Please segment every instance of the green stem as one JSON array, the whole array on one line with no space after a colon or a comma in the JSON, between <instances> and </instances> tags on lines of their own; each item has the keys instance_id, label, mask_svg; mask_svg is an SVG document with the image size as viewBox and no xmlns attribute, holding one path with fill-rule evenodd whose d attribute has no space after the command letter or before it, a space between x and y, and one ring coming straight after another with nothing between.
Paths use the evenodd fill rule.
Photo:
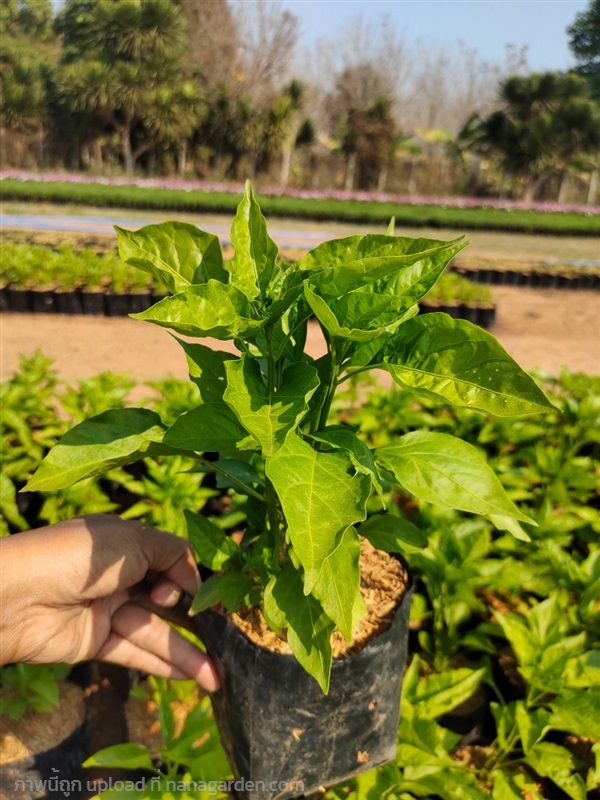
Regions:
<instances>
[{"instance_id":1,"label":"green stem","mask_svg":"<svg viewBox=\"0 0 600 800\"><path fill-rule=\"evenodd\" d=\"M338 381L338 385L339 385L355 375L373 369L373 365L367 365L369 366L359 367L352 370L346 370L343 376Z\"/></svg>"},{"instance_id":2,"label":"green stem","mask_svg":"<svg viewBox=\"0 0 600 800\"><path fill-rule=\"evenodd\" d=\"M343 345L338 345L334 339L332 339L330 352L331 360L331 370L329 383L323 405L320 412L317 431L326 426L338 381L339 374L345 353L345 349Z\"/></svg>"},{"instance_id":3,"label":"green stem","mask_svg":"<svg viewBox=\"0 0 600 800\"><path fill-rule=\"evenodd\" d=\"M265 498L267 506L267 512L268 526L271 533L273 547L272 564L274 568L278 567L280 552L282 545L276 491L271 481L265 475ZM272 337L272 329L270 326L266 331L267 349L267 384L269 393L272 395L276 387L276 375L277 359L273 356Z\"/></svg>"},{"instance_id":4,"label":"green stem","mask_svg":"<svg viewBox=\"0 0 600 800\"><path fill-rule=\"evenodd\" d=\"M275 356L275 360L278 360L280 358L287 343L296 331L305 323L310 319L310 314L298 322L294 326L285 337L278 350Z\"/></svg>"},{"instance_id":5,"label":"green stem","mask_svg":"<svg viewBox=\"0 0 600 800\"><path fill-rule=\"evenodd\" d=\"M244 493L254 497L262 501L265 501L266 497L258 492L248 485L214 463L205 459L201 456L195 454L194 458L211 469L210 470L220 474L243 489Z\"/></svg>"}]
</instances>

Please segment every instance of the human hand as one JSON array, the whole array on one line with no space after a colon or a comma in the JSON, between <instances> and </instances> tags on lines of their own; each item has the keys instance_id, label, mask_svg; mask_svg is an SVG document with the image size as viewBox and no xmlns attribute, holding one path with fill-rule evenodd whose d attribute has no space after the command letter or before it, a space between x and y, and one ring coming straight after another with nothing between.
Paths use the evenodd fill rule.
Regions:
<instances>
[{"instance_id":1,"label":"human hand","mask_svg":"<svg viewBox=\"0 0 600 800\"><path fill-rule=\"evenodd\" d=\"M195 680L208 691L219 689L219 677L210 659L160 617L159 613L176 605L185 591L193 596L200 586L200 579L191 549L187 542L170 534L110 515L91 515L0 539L0 663L22 662L37 663L75 662L96 659L138 669L163 677Z\"/></svg>"}]
</instances>

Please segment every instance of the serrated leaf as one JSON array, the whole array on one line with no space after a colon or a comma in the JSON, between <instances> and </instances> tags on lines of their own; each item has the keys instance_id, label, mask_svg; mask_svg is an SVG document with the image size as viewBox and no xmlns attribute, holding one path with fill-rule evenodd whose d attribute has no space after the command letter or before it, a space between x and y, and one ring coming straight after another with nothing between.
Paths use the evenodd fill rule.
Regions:
<instances>
[{"instance_id":1,"label":"serrated leaf","mask_svg":"<svg viewBox=\"0 0 600 800\"><path fill-rule=\"evenodd\" d=\"M83 765L85 768L92 767L119 767L129 769L146 769L156 772L156 770L148 750L145 746L133 743L123 743L102 749L86 760Z\"/></svg>"},{"instance_id":2,"label":"serrated leaf","mask_svg":"<svg viewBox=\"0 0 600 800\"><path fill-rule=\"evenodd\" d=\"M217 401L203 404L181 415L167 431L164 436L164 442L174 447L197 452L216 451L235 451L237 444L247 438L247 433L229 407L224 401Z\"/></svg>"},{"instance_id":3,"label":"serrated leaf","mask_svg":"<svg viewBox=\"0 0 600 800\"><path fill-rule=\"evenodd\" d=\"M268 235L265 220L254 197L251 184L247 180L244 197L238 207L231 229L231 240L234 247L234 258L225 266L230 274L230 282L252 301L265 291L275 271L278 248Z\"/></svg>"},{"instance_id":4,"label":"serrated leaf","mask_svg":"<svg viewBox=\"0 0 600 800\"><path fill-rule=\"evenodd\" d=\"M453 318L446 314L432 313L412 319L403 325L400 332L386 343L384 363L394 380L405 389L427 397L501 416L510 416L543 412L554 409L531 377L525 373L492 336L481 328L467 321Z\"/></svg>"},{"instance_id":5,"label":"serrated leaf","mask_svg":"<svg viewBox=\"0 0 600 800\"><path fill-rule=\"evenodd\" d=\"M219 571L226 568L240 556L240 546L220 528L205 517L197 514L188 509L183 509L187 528L187 536L193 547L200 562L213 571Z\"/></svg>"},{"instance_id":6,"label":"serrated leaf","mask_svg":"<svg viewBox=\"0 0 600 800\"><path fill-rule=\"evenodd\" d=\"M342 633L347 642L351 641L353 632L354 616L360 616L361 607L355 608L360 592L360 570L359 566L360 552L360 542L356 531L352 528L347 528L331 555L324 560L317 580L311 592L317 599L328 616Z\"/></svg>"},{"instance_id":7,"label":"serrated leaf","mask_svg":"<svg viewBox=\"0 0 600 800\"><path fill-rule=\"evenodd\" d=\"M196 614L209 608L218 603L220 599L219 590L219 584L222 576L218 575L211 575L201 584L200 589L196 593L192 602L190 610L190 614Z\"/></svg>"},{"instance_id":8,"label":"serrated leaf","mask_svg":"<svg viewBox=\"0 0 600 800\"><path fill-rule=\"evenodd\" d=\"M190 285L204 283L213 278L224 283L227 279L218 236L201 231L191 224L179 222L165 222L146 226L134 232L115 226L118 235L119 253L122 260L150 274L174 293L180 292Z\"/></svg>"},{"instance_id":9,"label":"serrated leaf","mask_svg":"<svg viewBox=\"0 0 600 800\"><path fill-rule=\"evenodd\" d=\"M129 315L133 318L147 321L191 337L211 337L222 340L241 338L251 339L264 324L264 319L257 317L246 296L234 286L214 280L210 280L204 284L191 286L175 295L165 298L143 312Z\"/></svg>"},{"instance_id":10,"label":"serrated leaf","mask_svg":"<svg viewBox=\"0 0 600 800\"><path fill-rule=\"evenodd\" d=\"M266 473L277 491L288 525L287 532L296 554L305 570L305 594L311 592L317 582L322 565L326 558L332 554L338 542L338 534L365 517L365 506L370 490L370 480L361 474L349 475L353 470L351 461L342 452L324 453L315 451L308 443L291 433L275 455L266 459Z\"/></svg>"},{"instance_id":11,"label":"serrated leaf","mask_svg":"<svg viewBox=\"0 0 600 800\"><path fill-rule=\"evenodd\" d=\"M343 450L348 456L357 471L370 477L374 487L379 494L383 492L379 475L372 452L366 443L359 439L353 431L346 426L330 426L323 430L311 435L313 439L327 444L334 448Z\"/></svg>"},{"instance_id":12,"label":"serrated leaf","mask_svg":"<svg viewBox=\"0 0 600 800\"><path fill-rule=\"evenodd\" d=\"M576 766L573 755L563 747L550 742L540 742L533 747L524 759L527 764L533 768L538 775L549 778L567 794L573 800L586 800L587 794L583 780L580 775L575 772Z\"/></svg>"},{"instance_id":13,"label":"serrated leaf","mask_svg":"<svg viewBox=\"0 0 600 800\"><path fill-rule=\"evenodd\" d=\"M199 387L201 399L204 403L221 401L226 384L225 362L237 359L235 355L225 352L216 350L201 344L188 342L174 337L184 350L187 358L190 379Z\"/></svg>"},{"instance_id":14,"label":"serrated leaf","mask_svg":"<svg viewBox=\"0 0 600 800\"><path fill-rule=\"evenodd\" d=\"M304 595L302 576L292 563L288 562L284 569L266 586L264 598L264 608L266 618L275 622L279 629L287 628L287 640L294 654L302 666L318 683L324 693L328 693L332 659L331 636L334 629L334 624L325 613L317 600L311 595Z\"/></svg>"},{"instance_id":15,"label":"serrated leaf","mask_svg":"<svg viewBox=\"0 0 600 800\"><path fill-rule=\"evenodd\" d=\"M50 451L25 487L25 491L53 491L70 486L78 481L104 473L116 467L135 462L146 455L152 444L162 442L165 432L160 417L154 412L144 409L126 408L108 411L84 421L68 431Z\"/></svg>"},{"instance_id":16,"label":"serrated leaf","mask_svg":"<svg viewBox=\"0 0 600 800\"><path fill-rule=\"evenodd\" d=\"M304 362L291 365L284 371L280 386L276 392L269 390L262 376L259 364L255 359L243 355L242 358L226 364L227 386L224 395L224 399L246 429L255 439L261 447L264 456L273 455L283 443L289 432L297 427L308 409L308 402L318 387L319 381L317 370Z\"/></svg>"},{"instance_id":17,"label":"serrated leaf","mask_svg":"<svg viewBox=\"0 0 600 800\"><path fill-rule=\"evenodd\" d=\"M424 501L463 511L484 515L497 515L508 516L530 524L536 523L518 510L510 500L497 477L474 446L451 435L424 431L414 431L399 438L395 444L379 448L376 452L376 461L393 474L404 489Z\"/></svg>"},{"instance_id":18,"label":"serrated leaf","mask_svg":"<svg viewBox=\"0 0 600 800\"><path fill-rule=\"evenodd\" d=\"M404 518L387 514L376 514L369 517L359 528L359 533L368 539L375 548L389 552L396 553L413 552L421 549L427 545L427 538L415 525Z\"/></svg>"}]
</instances>

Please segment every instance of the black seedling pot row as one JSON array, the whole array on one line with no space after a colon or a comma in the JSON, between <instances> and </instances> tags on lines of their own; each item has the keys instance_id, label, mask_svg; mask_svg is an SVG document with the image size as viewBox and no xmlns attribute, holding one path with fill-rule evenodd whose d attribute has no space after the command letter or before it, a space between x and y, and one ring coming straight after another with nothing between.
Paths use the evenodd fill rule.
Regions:
<instances>
[{"instance_id":1,"label":"black seedling pot row","mask_svg":"<svg viewBox=\"0 0 600 800\"><path fill-rule=\"evenodd\" d=\"M474 283L498 285L524 286L534 288L558 288L584 290L600 290L600 268L597 273L588 272L582 273L572 272L551 272L531 270L526 271L493 269L468 269L459 267L454 269L455 272L467 278Z\"/></svg>"},{"instance_id":2,"label":"black seedling pot row","mask_svg":"<svg viewBox=\"0 0 600 800\"><path fill-rule=\"evenodd\" d=\"M18 288L9 286L0 288L0 310L21 313L55 313L73 315L114 316L125 316L145 310L167 295L148 292L140 293L111 293L99 290L76 289L65 291L50 289L46 290Z\"/></svg>"},{"instance_id":3,"label":"black seedling pot row","mask_svg":"<svg viewBox=\"0 0 600 800\"><path fill-rule=\"evenodd\" d=\"M24 289L9 287L0 288L0 311L19 313L55 313L71 315L84 315L116 317L144 311L152 305L167 296L166 294L142 293L130 293L116 294L100 291L77 289L69 291ZM433 311L442 311L456 318L466 319L488 329L493 325L495 317L495 307L473 306L465 304L436 306L424 303L421 306L421 313L429 313Z\"/></svg>"},{"instance_id":4,"label":"black seedling pot row","mask_svg":"<svg viewBox=\"0 0 600 800\"><path fill-rule=\"evenodd\" d=\"M443 305L444 304L436 305L422 303L420 306L420 313L425 314L435 312L441 312L446 313L454 318L467 320L485 329L491 329L495 323L496 313L496 306L473 306L465 304Z\"/></svg>"}]
</instances>

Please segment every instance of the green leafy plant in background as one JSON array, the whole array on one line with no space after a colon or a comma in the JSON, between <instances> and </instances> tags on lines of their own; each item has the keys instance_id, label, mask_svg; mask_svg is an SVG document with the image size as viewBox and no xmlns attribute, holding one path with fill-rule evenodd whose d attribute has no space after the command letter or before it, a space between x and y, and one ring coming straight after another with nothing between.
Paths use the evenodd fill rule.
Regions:
<instances>
[{"instance_id":1,"label":"green leafy plant in background","mask_svg":"<svg viewBox=\"0 0 600 800\"><path fill-rule=\"evenodd\" d=\"M21 718L29 708L46 713L58 707L60 695L59 681L67 676L71 669L71 665L64 665L16 664L9 667L3 667L0 671L1 682L0 703L0 714L5 715L10 719L17 720Z\"/></svg>"},{"instance_id":2,"label":"green leafy plant in background","mask_svg":"<svg viewBox=\"0 0 600 800\"><path fill-rule=\"evenodd\" d=\"M418 302L432 288L453 256L466 245L462 238L449 242L382 235L354 236L321 244L296 264L282 266L249 184L230 229L235 256L225 264L217 238L184 223L169 222L130 232L118 229L121 259L160 280L172 294L136 317L190 337L234 341L238 355L177 339L187 355L191 379L199 389L201 402L167 427L157 413L140 407L111 410L86 420L68 432L50 452L27 486L29 490L55 491L148 456L193 458L201 470L214 472L246 497L247 527L241 545L227 536L217 520L186 511L187 532L201 562L215 572L193 600L196 613L220 601L228 611L261 602L266 621L278 633L286 631L288 642L301 664L327 692L331 665L331 634L336 627L349 642L364 609L360 592L360 534L380 548L395 551L419 538L415 528L396 519L393 527L383 513L364 524L370 499L394 483L420 500L487 517L495 526L527 540L522 524L536 524L512 502L478 448L448 433L412 430L380 447L369 449L351 426L330 425L330 414L336 393L346 378L373 369L385 369L403 389L418 396L503 417L542 412L552 407L540 390L490 335L470 324L438 313L417 318ZM309 317L317 317L326 344L327 354L316 360L304 353Z\"/></svg>"},{"instance_id":3,"label":"green leafy plant in background","mask_svg":"<svg viewBox=\"0 0 600 800\"><path fill-rule=\"evenodd\" d=\"M169 797L179 800L208 800L212 798L225 798L230 795L219 789L225 782L233 779L225 754L221 747L209 700L206 696L198 701L196 694L197 686L191 687L189 682L172 682L154 678L148 678L148 687L137 687L132 692L142 697L148 693L156 705L162 741L157 753L151 752L147 746L135 743L125 743L112 746L99 751L84 762L83 767L119 768L129 770L143 770L147 776L141 787L127 789L126 798L144 800L162 800ZM173 708L174 700L194 706L186 715L181 730L177 731ZM100 796L105 800L123 800L125 790L118 788L105 791Z\"/></svg>"}]
</instances>

